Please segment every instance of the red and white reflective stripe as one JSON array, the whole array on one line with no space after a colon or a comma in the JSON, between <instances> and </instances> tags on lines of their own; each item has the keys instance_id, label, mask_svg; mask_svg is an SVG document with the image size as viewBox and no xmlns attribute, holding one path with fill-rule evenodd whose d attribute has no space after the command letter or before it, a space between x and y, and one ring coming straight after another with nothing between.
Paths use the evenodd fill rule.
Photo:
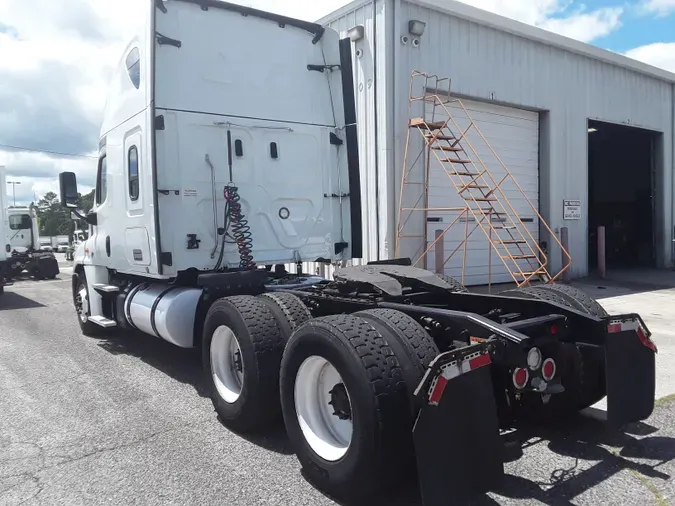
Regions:
<instances>
[{"instance_id":1,"label":"red and white reflective stripe","mask_svg":"<svg viewBox=\"0 0 675 506\"><path fill-rule=\"evenodd\" d=\"M608 325L608 333L617 333L627 331L635 331L643 345L657 353L657 348L655 344L648 336L638 320L621 321L615 320Z\"/></svg>"},{"instance_id":2,"label":"red and white reflective stripe","mask_svg":"<svg viewBox=\"0 0 675 506\"><path fill-rule=\"evenodd\" d=\"M460 376L461 375L491 364L491 358L489 353L471 355L466 358L460 363L456 361L450 363L443 367L441 374L435 380L430 389L429 404L434 405L438 405L448 381Z\"/></svg>"}]
</instances>

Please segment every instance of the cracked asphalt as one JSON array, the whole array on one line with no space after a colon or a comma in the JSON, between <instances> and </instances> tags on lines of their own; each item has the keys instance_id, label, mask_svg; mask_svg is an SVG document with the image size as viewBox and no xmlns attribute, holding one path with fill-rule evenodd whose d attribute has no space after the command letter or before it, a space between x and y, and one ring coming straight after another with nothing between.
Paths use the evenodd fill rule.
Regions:
<instances>
[{"instance_id":1,"label":"cracked asphalt","mask_svg":"<svg viewBox=\"0 0 675 506\"><path fill-rule=\"evenodd\" d=\"M69 294L68 268L62 268L61 280L42 282L24 281L8 289L0 299L0 506L29 505L313 505L336 504L306 482L281 428L257 437L242 437L219 424L209 400L203 396L199 356L146 336L117 334L98 340L80 335ZM602 424L603 411L593 409L569 422L544 429L521 430L516 436L522 441L524 457L507 463L505 483L496 491L472 503L478 505L664 505L675 504L675 416L675 401L661 401L650 419L619 433ZM414 482L372 504L421 505Z\"/></svg>"}]
</instances>

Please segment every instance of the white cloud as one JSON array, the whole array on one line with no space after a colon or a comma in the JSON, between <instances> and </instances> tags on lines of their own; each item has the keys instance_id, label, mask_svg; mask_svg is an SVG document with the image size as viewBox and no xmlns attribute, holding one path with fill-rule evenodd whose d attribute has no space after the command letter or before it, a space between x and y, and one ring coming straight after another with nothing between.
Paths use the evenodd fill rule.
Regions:
<instances>
[{"instance_id":1,"label":"white cloud","mask_svg":"<svg viewBox=\"0 0 675 506\"><path fill-rule=\"evenodd\" d=\"M655 43L635 48L624 53L629 57L675 73L675 42L669 43Z\"/></svg>"},{"instance_id":2,"label":"white cloud","mask_svg":"<svg viewBox=\"0 0 675 506\"><path fill-rule=\"evenodd\" d=\"M668 15L675 12L675 0L644 0L642 7L645 12L656 14L662 16Z\"/></svg>"},{"instance_id":3,"label":"white cloud","mask_svg":"<svg viewBox=\"0 0 675 506\"><path fill-rule=\"evenodd\" d=\"M539 24L541 28L584 42L590 42L598 38L608 35L620 27L621 23L622 8L619 7L615 8L604 8L589 12L578 12L566 18L557 18L549 19Z\"/></svg>"}]
</instances>

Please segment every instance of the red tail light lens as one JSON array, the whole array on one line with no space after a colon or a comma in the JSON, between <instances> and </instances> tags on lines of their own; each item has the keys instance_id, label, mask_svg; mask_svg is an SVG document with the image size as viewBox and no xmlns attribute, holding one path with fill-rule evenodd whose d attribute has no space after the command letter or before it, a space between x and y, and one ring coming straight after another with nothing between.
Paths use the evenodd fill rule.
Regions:
<instances>
[{"instance_id":1,"label":"red tail light lens","mask_svg":"<svg viewBox=\"0 0 675 506\"><path fill-rule=\"evenodd\" d=\"M549 381L553 379L555 375L557 369L556 364L554 360L549 358L544 361L542 368L542 376L545 381Z\"/></svg>"},{"instance_id":2,"label":"red tail light lens","mask_svg":"<svg viewBox=\"0 0 675 506\"><path fill-rule=\"evenodd\" d=\"M514 386L518 389L522 389L526 386L529 379L529 374L527 369L521 368L516 368L513 373L512 379Z\"/></svg>"}]
</instances>

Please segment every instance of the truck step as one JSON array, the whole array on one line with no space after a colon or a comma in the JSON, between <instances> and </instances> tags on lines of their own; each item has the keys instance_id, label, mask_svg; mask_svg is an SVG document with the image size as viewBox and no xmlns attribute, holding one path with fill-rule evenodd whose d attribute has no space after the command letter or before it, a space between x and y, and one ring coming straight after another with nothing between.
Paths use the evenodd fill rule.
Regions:
<instances>
[{"instance_id":1,"label":"truck step","mask_svg":"<svg viewBox=\"0 0 675 506\"><path fill-rule=\"evenodd\" d=\"M120 292L119 291L119 287L113 285L109 285L101 283L97 283L92 285L95 290L99 292L114 293Z\"/></svg>"},{"instance_id":2,"label":"truck step","mask_svg":"<svg viewBox=\"0 0 675 506\"><path fill-rule=\"evenodd\" d=\"M117 326L117 323L114 321L106 318L102 316L96 315L98 316L90 316L88 319L92 322L101 327L106 328L112 328Z\"/></svg>"}]
</instances>

